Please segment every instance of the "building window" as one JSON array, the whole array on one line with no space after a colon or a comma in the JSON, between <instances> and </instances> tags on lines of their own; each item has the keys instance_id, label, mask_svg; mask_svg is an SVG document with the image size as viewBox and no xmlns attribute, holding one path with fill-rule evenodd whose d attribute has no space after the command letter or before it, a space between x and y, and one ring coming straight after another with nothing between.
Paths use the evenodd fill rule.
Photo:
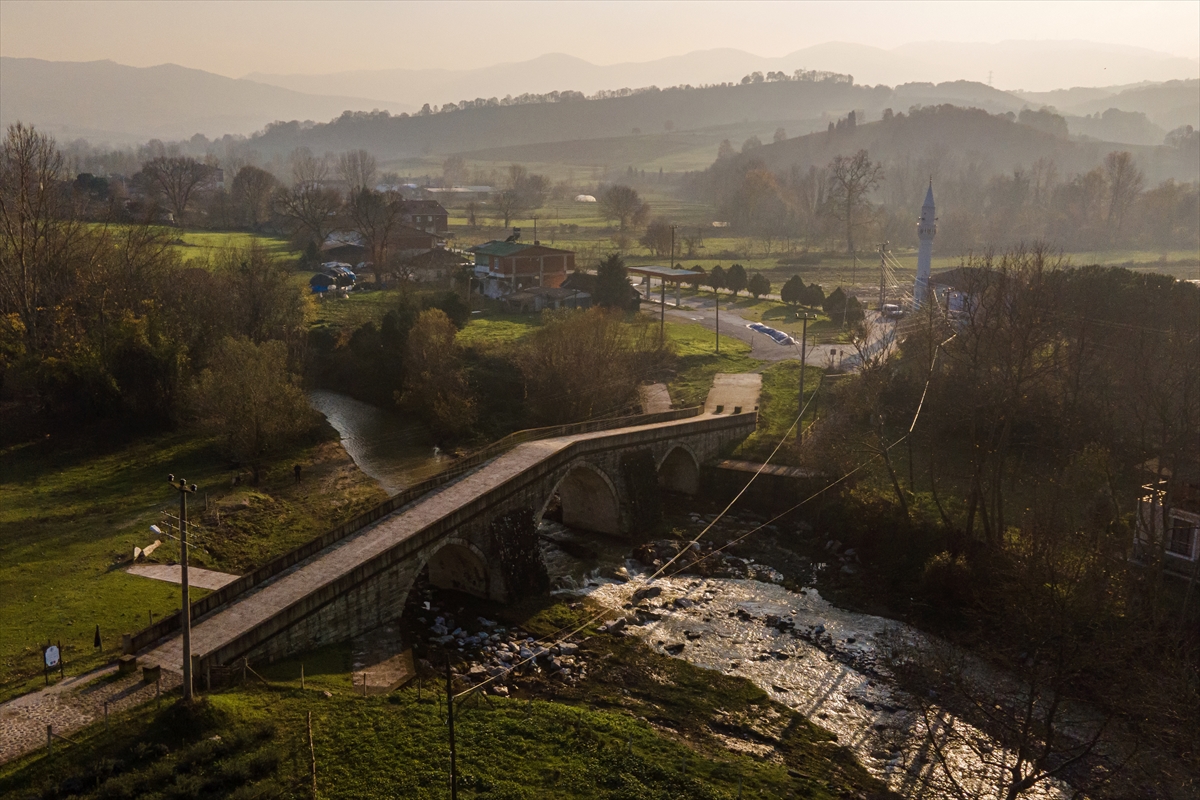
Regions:
<instances>
[{"instance_id":1,"label":"building window","mask_svg":"<svg viewBox=\"0 0 1200 800\"><path fill-rule=\"evenodd\" d=\"M1176 518L1167 538L1167 552L1190 560L1194 559L1194 543L1198 529L1190 522Z\"/></svg>"}]
</instances>

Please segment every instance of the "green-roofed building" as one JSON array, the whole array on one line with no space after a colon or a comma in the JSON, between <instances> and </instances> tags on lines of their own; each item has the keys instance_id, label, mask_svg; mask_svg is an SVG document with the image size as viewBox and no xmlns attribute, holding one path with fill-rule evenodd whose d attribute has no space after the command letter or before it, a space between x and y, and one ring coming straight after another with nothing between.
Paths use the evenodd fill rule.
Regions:
<instances>
[{"instance_id":1,"label":"green-roofed building","mask_svg":"<svg viewBox=\"0 0 1200 800\"><path fill-rule=\"evenodd\" d=\"M533 287L558 288L566 279L568 274L575 269L575 252L543 246L537 240L531 244L517 241L503 241L495 240L469 249L475 256L474 274L481 286L482 293L491 298L498 298L510 293Z\"/></svg>"}]
</instances>

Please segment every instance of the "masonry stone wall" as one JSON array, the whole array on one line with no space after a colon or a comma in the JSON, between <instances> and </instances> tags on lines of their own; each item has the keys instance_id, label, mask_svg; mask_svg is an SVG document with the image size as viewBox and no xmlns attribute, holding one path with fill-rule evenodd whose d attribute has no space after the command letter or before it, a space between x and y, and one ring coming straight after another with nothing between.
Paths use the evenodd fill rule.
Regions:
<instances>
[{"instance_id":1,"label":"masonry stone wall","mask_svg":"<svg viewBox=\"0 0 1200 800\"><path fill-rule=\"evenodd\" d=\"M572 518L585 529L595 518L586 512L613 500L602 493L615 494L616 516L600 520L606 533L627 534L635 528L620 467L622 453L648 449L659 472L657 483L673 491L688 491L695 484L699 465L713 459L754 430L755 414L698 418L667 426L648 426L579 437L513 477L494 486L398 544L312 591L262 624L199 657L201 664L228 664L240 658L272 661L361 634L400 617L414 580L430 561L430 578L446 588L456 588L503 602L511 600L504 580L498 544L490 533L492 520L522 508L532 509L539 519L556 490L563 494L565 516L567 502L583 504ZM233 603L254 602L253 593ZM582 473L590 477L572 485Z\"/></svg>"}]
</instances>

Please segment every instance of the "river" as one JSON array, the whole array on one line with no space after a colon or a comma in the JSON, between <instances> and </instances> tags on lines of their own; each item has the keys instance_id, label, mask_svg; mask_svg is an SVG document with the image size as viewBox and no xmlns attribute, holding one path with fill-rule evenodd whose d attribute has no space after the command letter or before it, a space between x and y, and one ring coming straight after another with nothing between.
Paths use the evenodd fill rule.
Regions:
<instances>
[{"instance_id":1,"label":"river","mask_svg":"<svg viewBox=\"0 0 1200 800\"><path fill-rule=\"evenodd\" d=\"M308 393L310 405L322 414L338 432L343 448L362 471L377 481L391 497L407 487L437 473L449 463L449 458L438 453L427 430L420 422L394 411L377 407L340 393L324 390L313 390Z\"/></svg>"},{"instance_id":2,"label":"river","mask_svg":"<svg viewBox=\"0 0 1200 800\"><path fill-rule=\"evenodd\" d=\"M647 621L626 628L659 651L723 673L742 676L831 733L854 752L866 768L906 798L954 796L930 750L922 706L889 680L883 649L901 639L911 646L926 647L934 640L906 625L879 617L841 609L824 600L815 589L794 592L768 581L679 576L655 580L663 594L650 600ZM424 426L413 420L332 391L310 391L309 400L340 434L342 445L357 465L392 495L444 468L448 458L437 453ZM618 615L627 613L633 590L647 585L638 562L624 559L629 543L566 528L546 520L540 526L547 566L558 592L586 595ZM997 797L997 747L986 745L987 736L972 728L964 738L985 747L953 747L944 755L951 771L972 797ZM1023 797L1049 800L1072 796L1064 783L1047 780ZM934 726L966 726L938 708ZM990 676L988 682L1006 684L1001 676ZM624 576L616 580L599 577L600 573ZM730 747L746 747L746 743L730 740Z\"/></svg>"}]
</instances>

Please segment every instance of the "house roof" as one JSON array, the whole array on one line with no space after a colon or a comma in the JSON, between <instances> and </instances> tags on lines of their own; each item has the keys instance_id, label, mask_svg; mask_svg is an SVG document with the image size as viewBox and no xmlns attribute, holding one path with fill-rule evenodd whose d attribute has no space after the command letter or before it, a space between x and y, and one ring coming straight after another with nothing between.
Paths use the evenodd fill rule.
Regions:
<instances>
[{"instance_id":1,"label":"house roof","mask_svg":"<svg viewBox=\"0 0 1200 800\"><path fill-rule=\"evenodd\" d=\"M443 267L456 266L468 263L467 259L461 254L442 248L436 248L413 256L409 260L409 264L415 267Z\"/></svg>"},{"instance_id":2,"label":"house roof","mask_svg":"<svg viewBox=\"0 0 1200 800\"><path fill-rule=\"evenodd\" d=\"M347 246L361 247L365 247L366 243L364 239L358 232L352 231L334 231L329 234L322 246L324 250Z\"/></svg>"},{"instance_id":3,"label":"house roof","mask_svg":"<svg viewBox=\"0 0 1200 800\"><path fill-rule=\"evenodd\" d=\"M507 257L522 253L527 250L532 251L526 255L542 255L573 254L574 251L552 248L531 243L511 242L495 240L470 248L470 252L501 257Z\"/></svg>"},{"instance_id":4,"label":"house roof","mask_svg":"<svg viewBox=\"0 0 1200 800\"><path fill-rule=\"evenodd\" d=\"M650 265L644 266L630 267L626 270L632 274L640 274L659 278L668 281L675 281L673 282L692 280L698 277L699 273L688 270L676 269L669 267Z\"/></svg>"}]
</instances>

